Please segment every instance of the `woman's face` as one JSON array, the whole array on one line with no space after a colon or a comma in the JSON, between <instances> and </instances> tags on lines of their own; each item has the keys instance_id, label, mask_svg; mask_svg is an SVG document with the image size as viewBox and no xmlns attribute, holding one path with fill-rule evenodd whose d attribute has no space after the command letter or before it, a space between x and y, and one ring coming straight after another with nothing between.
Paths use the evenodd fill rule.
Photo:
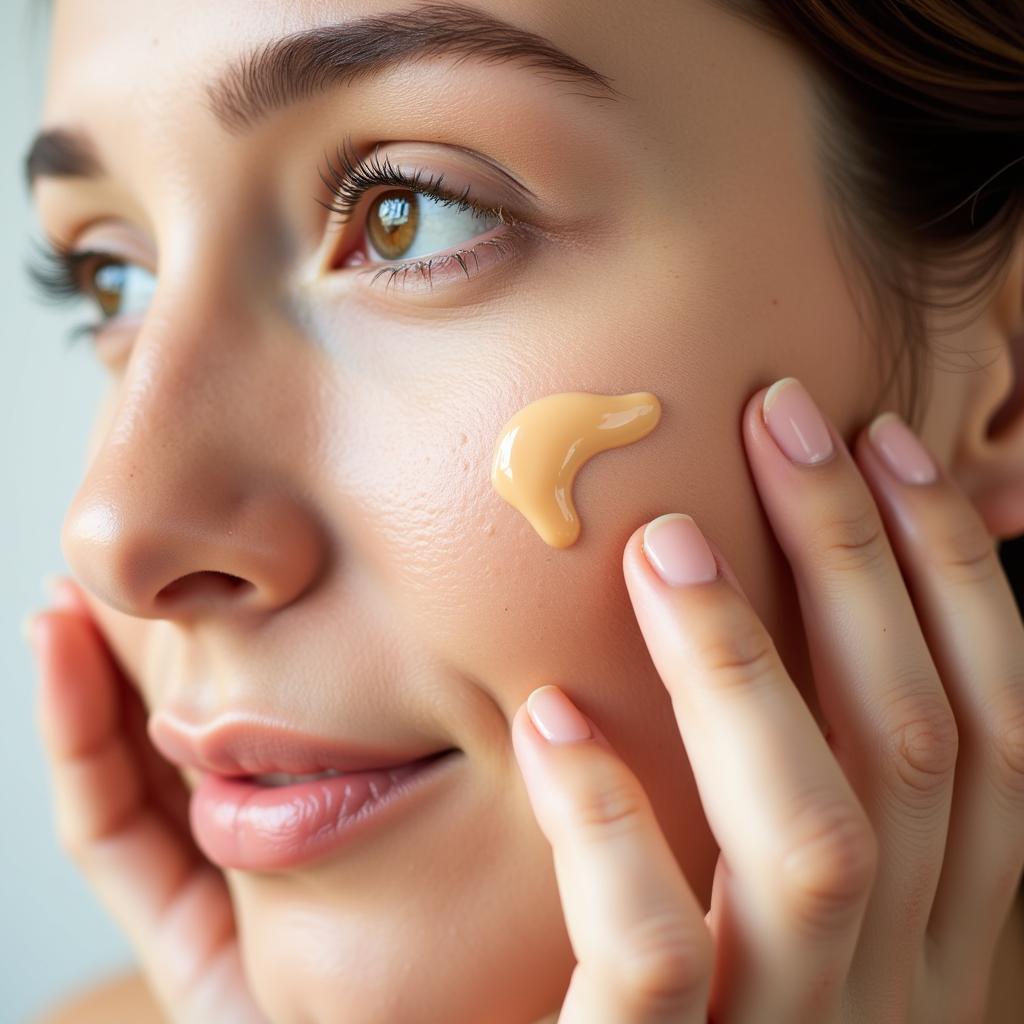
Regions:
<instances>
[{"instance_id":1,"label":"woman's face","mask_svg":"<svg viewBox=\"0 0 1024 1024\"><path fill-rule=\"evenodd\" d=\"M70 128L92 139L97 174L41 177L34 192L45 230L79 249L101 250L137 268L122 312L96 343L110 381L62 536L65 555L126 672L150 709L199 727L239 711L342 741L400 749L463 751L444 783L389 824L326 858L285 871L228 870L245 959L256 994L275 1021L328 1020L343 1000L353 1019L519 1023L555 1012L573 966L548 845L533 818L509 739L509 721L532 688L557 681L596 722L641 779L693 887L706 900L716 855L666 693L646 651L621 575L622 546L638 524L667 511L690 512L725 552L815 711L794 594L746 468L738 416L751 391L787 374L800 377L848 437L878 396L876 340L866 337L830 234L823 183L815 158L809 75L793 52L706 2L625 4L579 0L473 1L468 9L538 34L611 82L616 93L533 58L482 59L479 32L453 54L401 55L447 9L424 5L419 33L403 34L398 13L370 35L395 54L358 77L250 109L215 82L246 56L283 35L325 25L341 33L365 18L407 8L384 0L192 4L99 0L57 3L44 127ZM583 533L569 548L551 548L490 484L492 449L507 419L536 398L567 391L656 394L663 415L648 437L591 459L574 482ZM379 156L512 215L523 229L465 259L372 281L367 268L500 239L511 225L420 196L422 243L381 252L368 215L383 186L364 195L345 224L319 203L338 203L320 175L346 138L355 154ZM943 458L953 443L945 423L931 421L924 435ZM146 298L147 271L160 285Z\"/></svg>"}]
</instances>

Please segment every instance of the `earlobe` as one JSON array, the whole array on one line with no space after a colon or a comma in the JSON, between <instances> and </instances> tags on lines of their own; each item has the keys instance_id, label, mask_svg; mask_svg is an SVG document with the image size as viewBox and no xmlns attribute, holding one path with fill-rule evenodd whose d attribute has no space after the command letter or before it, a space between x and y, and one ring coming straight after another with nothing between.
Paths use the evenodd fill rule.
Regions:
<instances>
[{"instance_id":1,"label":"earlobe","mask_svg":"<svg viewBox=\"0 0 1024 1024\"><path fill-rule=\"evenodd\" d=\"M960 441L950 470L975 504L993 537L1004 540L1024 534L1024 246L1023 242L1017 248L1013 264L991 307L990 331L994 331L999 350L997 357L979 371L961 428Z\"/></svg>"}]
</instances>

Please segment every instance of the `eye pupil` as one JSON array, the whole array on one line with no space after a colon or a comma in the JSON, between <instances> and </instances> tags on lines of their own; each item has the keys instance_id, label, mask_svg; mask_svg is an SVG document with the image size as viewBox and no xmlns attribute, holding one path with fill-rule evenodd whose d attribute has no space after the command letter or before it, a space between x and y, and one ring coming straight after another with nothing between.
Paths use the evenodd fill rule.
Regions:
<instances>
[{"instance_id":1,"label":"eye pupil","mask_svg":"<svg viewBox=\"0 0 1024 1024\"><path fill-rule=\"evenodd\" d=\"M385 259L398 259L415 239L419 220L419 207L416 193L405 190L395 190L384 193L375 200L370 209L367 228L373 248Z\"/></svg>"}]
</instances>

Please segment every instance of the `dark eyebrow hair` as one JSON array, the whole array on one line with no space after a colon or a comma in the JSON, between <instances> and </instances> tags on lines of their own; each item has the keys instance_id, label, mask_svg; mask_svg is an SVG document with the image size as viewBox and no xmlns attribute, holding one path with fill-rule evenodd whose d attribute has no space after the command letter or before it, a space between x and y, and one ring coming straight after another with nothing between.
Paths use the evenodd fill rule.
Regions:
<instances>
[{"instance_id":1,"label":"dark eyebrow hair","mask_svg":"<svg viewBox=\"0 0 1024 1024\"><path fill-rule=\"evenodd\" d=\"M27 184L30 189L37 178L44 175L55 177L96 177L104 172L86 136L68 129L55 128L40 132L34 139L25 159L25 172Z\"/></svg>"},{"instance_id":2,"label":"dark eyebrow hair","mask_svg":"<svg viewBox=\"0 0 1024 1024\"><path fill-rule=\"evenodd\" d=\"M453 54L458 61L473 58L493 63L515 61L535 70L540 78L590 87L580 95L597 100L615 99L622 95L605 76L552 45L547 39L471 7L457 2L427 2L404 10L363 17L351 21L299 31L269 42L231 62L218 79L206 87L209 110L224 130L234 135L250 129L275 110L382 71L404 60ZM24 161L28 188L41 176L90 177L104 172L85 136L69 129L49 129L36 136Z\"/></svg>"},{"instance_id":3,"label":"dark eyebrow hair","mask_svg":"<svg viewBox=\"0 0 1024 1024\"><path fill-rule=\"evenodd\" d=\"M249 128L273 110L365 76L377 73L400 61L439 55L456 55L460 60L471 57L491 62L516 61L535 68L554 80L581 83L598 90L589 97L603 100L619 96L606 77L562 51L541 36L516 27L489 14L459 3L423 3L405 10L370 16L343 23L300 31L271 42L231 64L219 80L207 88L210 109L224 129L233 133Z\"/></svg>"}]
</instances>

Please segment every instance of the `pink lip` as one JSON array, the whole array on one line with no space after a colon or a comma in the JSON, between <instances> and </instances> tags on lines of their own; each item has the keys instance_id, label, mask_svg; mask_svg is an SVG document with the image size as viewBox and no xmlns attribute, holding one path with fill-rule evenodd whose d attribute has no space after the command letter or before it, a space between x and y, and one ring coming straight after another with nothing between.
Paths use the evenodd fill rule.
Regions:
<instances>
[{"instance_id":1,"label":"pink lip","mask_svg":"<svg viewBox=\"0 0 1024 1024\"><path fill-rule=\"evenodd\" d=\"M310 774L330 768L345 772L355 772L396 767L438 752L439 747L395 750L337 741L297 730L286 724L241 712L225 713L206 726L194 726L158 710L151 717L148 728L150 739L164 757L176 764L223 776L249 776L274 772L294 774Z\"/></svg>"},{"instance_id":2,"label":"pink lip","mask_svg":"<svg viewBox=\"0 0 1024 1024\"><path fill-rule=\"evenodd\" d=\"M447 766L457 760L458 749L400 750L344 743L300 731L282 723L243 713L227 713L206 726L193 726L159 710L149 719L149 737L165 759L198 770L202 775L190 798L190 824L196 841L207 856L221 867L255 871L294 868L333 852L391 818L399 805L407 806L414 794L428 787L428 779L447 774ZM255 782L252 776L276 773L295 775L315 774L330 768L342 774L279 786Z\"/></svg>"},{"instance_id":3,"label":"pink lip","mask_svg":"<svg viewBox=\"0 0 1024 1024\"><path fill-rule=\"evenodd\" d=\"M374 828L388 823L400 809L408 809L413 797L431 788L430 781L447 775L450 766L459 760L458 751L447 751L390 770L353 773L270 788L248 780L204 774L190 799L190 824L197 843L210 860L222 867L251 871L283 870L296 868L341 850Z\"/></svg>"}]
</instances>

